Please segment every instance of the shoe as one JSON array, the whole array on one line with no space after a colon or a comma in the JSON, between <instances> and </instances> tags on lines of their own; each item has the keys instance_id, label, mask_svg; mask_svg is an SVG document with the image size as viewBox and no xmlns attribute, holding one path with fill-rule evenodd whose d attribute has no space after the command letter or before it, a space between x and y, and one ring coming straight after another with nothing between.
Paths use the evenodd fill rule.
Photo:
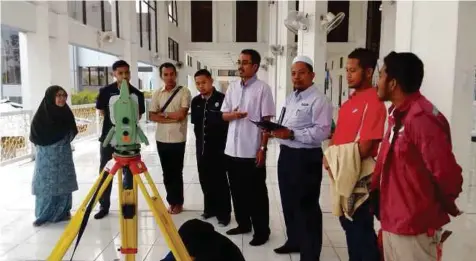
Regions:
<instances>
[{"instance_id":1,"label":"shoe","mask_svg":"<svg viewBox=\"0 0 476 261\"><path fill-rule=\"evenodd\" d=\"M218 219L218 223L220 227L224 227L228 226L230 222L230 218L226 218L221 219Z\"/></svg>"},{"instance_id":2,"label":"shoe","mask_svg":"<svg viewBox=\"0 0 476 261\"><path fill-rule=\"evenodd\" d=\"M183 212L183 206L181 205L174 205L172 209L171 215L172 214L181 214L179 213Z\"/></svg>"},{"instance_id":3,"label":"shoe","mask_svg":"<svg viewBox=\"0 0 476 261\"><path fill-rule=\"evenodd\" d=\"M205 212L201 215L202 219L206 220L215 216L215 215Z\"/></svg>"},{"instance_id":4,"label":"shoe","mask_svg":"<svg viewBox=\"0 0 476 261\"><path fill-rule=\"evenodd\" d=\"M301 250L297 247L294 247L284 244L284 245L273 250L277 254L282 254L299 253L300 251Z\"/></svg>"},{"instance_id":5,"label":"shoe","mask_svg":"<svg viewBox=\"0 0 476 261\"><path fill-rule=\"evenodd\" d=\"M254 236L252 240L248 243L252 246L259 246L263 245L269 240L269 236Z\"/></svg>"},{"instance_id":6,"label":"shoe","mask_svg":"<svg viewBox=\"0 0 476 261\"><path fill-rule=\"evenodd\" d=\"M41 226L47 222L45 221L43 221L37 220L33 222L33 226L36 227L37 227Z\"/></svg>"},{"instance_id":7,"label":"shoe","mask_svg":"<svg viewBox=\"0 0 476 261\"><path fill-rule=\"evenodd\" d=\"M245 229L240 227L236 227L236 228L231 229L226 232L227 235L234 235L245 234L251 232L251 229Z\"/></svg>"},{"instance_id":8,"label":"shoe","mask_svg":"<svg viewBox=\"0 0 476 261\"><path fill-rule=\"evenodd\" d=\"M102 208L99 212L94 215L94 218L98 220L103 218L109 214L108 210L104 210Z\"/></svg>"}]
</instances>

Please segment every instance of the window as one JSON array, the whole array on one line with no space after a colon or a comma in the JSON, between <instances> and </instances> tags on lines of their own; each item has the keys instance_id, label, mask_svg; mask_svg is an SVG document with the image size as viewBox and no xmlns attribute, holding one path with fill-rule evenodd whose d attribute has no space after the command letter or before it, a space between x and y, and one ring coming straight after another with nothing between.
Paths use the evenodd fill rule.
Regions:
<instances>
[{"instance_id":1,"label":"window","mask_svg":"<svg viewBox=\"0 0 476 261\"><path fill-rule=\"evenodd\" d=\"M382 1L368 1L367 15L366 38L366 47L374 52L378 57L380 49L381 28L382 14L380 8Z\"/></svg>"},{"instance_id":2,"label":"window","mask_svg":"<svg viewBox=\"0 0 476 261\"><path fill-rule=\"evenodd\" d=\"M298 11L299 11L299 0L295 1L295 10ZM295 34L295 37L294 40L296 44L298 41L298 34Z\"/></svg>"},{"instance_id":3,"label":"window","mask_svg":"<svg viewBox=\"0 0 476 261\"><path fill-rule=\"evenodd\" d=\"M115 80L113 74L112 68L104 67L79 67L79 71L81 80L81 85L82 87L87 86L104 86L108 84L113 83ZM82 89L84 88L79 88Z\"/></svg>"},{"instance_id":4,"label":"window","mask_svg":"<svg viewBox=\"0 0 476 261\"><path fill-rule=\"evenodd\" d=\"M2 84L20 85L21 83L20 53L19 44L19 32L3 26L1 28L1 39L2 43L1 47L2 55L1 67L2 69Z\"/></svg>"},{"instance_id":5,"label":"window","mask_svg":"<svg viewBox=\"0 0 476 261\"><path fill-rule=\"evenodd\" d=\"M200 70L201 68L201 64L198 60L197 62L197 70Z\"/></svg>"},{"instance_id":6,"label":"window","mask_svg":"<svg viewBox=\"0 0 476 261\"><path fill-rule=\"evenodd\" d=\"M213 42L213 10L212 1L191 1L191 42Z\"/></svg>"},{"instance_id":7,"label":"window","mask_svg":"<svg viewBox=\"0 0 476 261\"><path fill-rule=\"evenodd\" d=\"M168 15L169 21L178 26L177 11L177 2L175 0L173 1L168 1Z\"/></svg>"},{"instance_id":8,"label":"window","mask_svg":"<svg viewBox=\"0 0 476 261\"><path fill-rule=\"evenodd\" d=\"M207 70L208 70L207 66L204 66L204 69Z\"/></svg>"},{"instance_id":9,"label":"window","mask_svg":"<svg viewBox=\"0 0 476 261\"><path fill-rule=\"evenodd\" d=\"M340 68L343 68L343 57L340 57Z\"/></svg>"},{"instance_id":10,"label":"window","mask_svg":"<svg viewBox=\"0 0 476 261\"><path fill-rule=\"evenodd\" d=\"M349 19L349 7L350 3L349 1L345 1L329 0L328 3L328 12L331 12L336 15L341 12L345 13L345 17L341 24L333 30L327 35L327 42L348 42Z\"/></svg>"},{"instance_id":11,"label":"window","mask_svg":"<svg viewBox=\"0 0 476 261\"><path fill-rule=\"evenodd\" d=\"M116 0L115 5L116 23L116 30L117 36L119 39L120 35L120 22L119 5L120 2Z\"/></svg>"},{"instance_id":12,"label":"window","mask_svg":"<svg viewBox=\"0 0 476 261\"><path fill-rule=\"evenodd\" d=\"M187 55L187 65L188 67L192 67L193 61L192 57L189 55Z\"/></svg>"},{"instance_id":13,"label":"window","mask_svg":"<svg viewBox=\"0 0 476 261\"><path fill-rule=\"evenodd\" d=\"M174 61L179 61L179 46L177 42L170 38L168 38L168 43L169 55L169 59L176 60Z\"/></svg>"},{"instance_id":14,"label":"window","mask_svg":"<svg viewBox=\"0 0 476 261\"><path fill-rule=\"evenodd\" d=\"M257 32L258 14L257 1L236 1L236 42L257 42Z\"/></svg>"},{"instance_id":15,"label":"window","mask_svg":"<svg viewBox=\"0 0 476 261\"><path fill-rule=\"evenodd\" d=\"M149 50L152 50L152 46L154 45L155 52L158 52L158 41L157 34L158 36L157 25L157 1L147 0L136 0L136 10L138 17L138 25L140 36L140 47L145 47ZM154 39L154 41L151 40Z\"/></svg>"},{"instance_id":16,"label":"window","mask_svg":"<svg viewBox=\"0 0 476 261\"><path fill-rule=\"evenodd\" d=\"M86 24L86 2L87 1L84 0L80 1L67 1L67 5L68 13L69 17L70 17L85 24Z\"/></svg>"}]
</instances>

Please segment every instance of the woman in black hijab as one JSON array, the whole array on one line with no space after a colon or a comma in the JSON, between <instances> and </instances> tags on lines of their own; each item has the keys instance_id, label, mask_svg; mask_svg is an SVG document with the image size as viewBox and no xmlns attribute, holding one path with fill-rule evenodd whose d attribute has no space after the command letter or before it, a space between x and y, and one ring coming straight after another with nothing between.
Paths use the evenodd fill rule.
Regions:
<instances>
[{"instance_id":1,"label":"woman in black hijab","mask_svg":"<svg viewBox=\"0 0 476 261\"><path fill-rule=\"evenodd\" d=\"M34 116L31 126L30 135L30 141L34 144L36 149L35 166L32 184L32 192L36 197L35 210L36 221L32 225L39 226L47 222L56 222L69 220L71 216L70 211L72 207L72 192L77 190L78 188L72 154L71 143L78 133L78 131L73 113L66 103L67 95L66 91L62 87L54 85L48 88L42 101Z\"/></svg>"},{"instance_id":2,"label":"woman in black hijab","mask_svg":"<svg viewBox=\"0 0 476 261\"><path fill-rule=\"evenodd\" d=\"M245 260L240 250L229 238L215 231L213 225L209 223L196 219L188 220L179 228L178 232L190 256L196 261L245 261ZM169 253L163 261L176 261L172 253Z\"/></svg>"}]
</instances>

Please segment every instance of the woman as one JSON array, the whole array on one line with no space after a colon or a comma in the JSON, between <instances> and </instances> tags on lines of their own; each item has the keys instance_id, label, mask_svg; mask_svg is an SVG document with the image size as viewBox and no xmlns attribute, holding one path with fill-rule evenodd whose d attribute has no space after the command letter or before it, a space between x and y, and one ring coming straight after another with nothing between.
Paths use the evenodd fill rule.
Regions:
<instances>
[{"instance_id":1,"label":"woman","mask_svg":"<svg viewBox=\"0 0 476 261\"><path fill-rule=\"evenodd\" d=\"M194 261L245 261L245 260L239 248L229 239L225 236L215 231L213 225L209 223L196 219L188 220L179 228L178 232L187 250ZM169 254L161 261L174 261L176 260L170 251Z\"/></svg>"},{"instance_id":2,"label":"woman","mask_svg":"<svg viewBox=\"0 0 476 261\"><path fill-rule=\"evenodd\" d=\"M70 211L72 207L72 192L78 189L74 164L72 155L71 142L74 139L78 132L74 116L68 105L66 104L67 94L63 88L59 86L51 86L46 91L45 96L36 112L31 125L30 136L30 141L36 145L36 158L32 186L32 193L36 196L35 209L36 221L32 224L35 226L40 226L47 222L57 222L69 220L71 217Z\"/></svg>"}]
</instances>

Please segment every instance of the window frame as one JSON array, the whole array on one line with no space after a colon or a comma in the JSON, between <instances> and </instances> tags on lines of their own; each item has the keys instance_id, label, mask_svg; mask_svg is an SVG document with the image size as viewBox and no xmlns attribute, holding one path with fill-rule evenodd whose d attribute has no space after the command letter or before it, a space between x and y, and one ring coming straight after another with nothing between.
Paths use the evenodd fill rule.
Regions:
<instances>
[{"instance_id":1,"label":"window frame","mask_svg":"<svg viewBox=\"0 0 476 261\"><path fill-rule=\"evenodd\" d=\"M178 18L177 5L177 1L173 0L167 2L167 10L169 23L170 22L174 24L178 27ZM171 9L170 7L171 5Z\"/></svg>"},{"instance_id":2,"label":"window frame","mask_svg":"<svg viewBox=\"0 0 476 261\"><path fill-rule=\"evenodd\" d=\"M176 41L169 37L168 38L168 54L169 59L179 62L179 45Z\"/></svg>"}]
</instances>

